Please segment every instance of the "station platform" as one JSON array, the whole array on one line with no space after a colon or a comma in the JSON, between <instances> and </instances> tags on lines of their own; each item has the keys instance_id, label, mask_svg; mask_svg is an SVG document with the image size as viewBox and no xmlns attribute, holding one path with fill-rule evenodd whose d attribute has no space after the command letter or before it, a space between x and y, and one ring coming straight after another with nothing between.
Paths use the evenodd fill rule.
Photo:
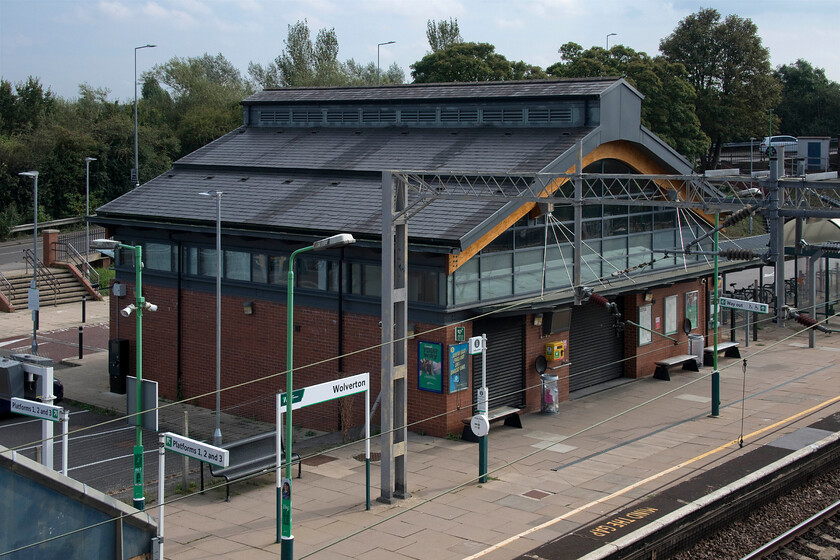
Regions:
<instances>
[{"instance_id":1,"label":"station platform","mask_svg":"<svg viewBox=\"0 0 840 560\"><path fill-rule=\"evenodd\" d=\"M563 558L581 558L672 512L690 498L710 493L747 474L838 432L840 347L836 335L817 334L815 348L809 348L808 333L794 323L781 326L764 324L757 342L739 339L742 359L720 358L720 415L711 418L711 368L672 372L670 382L645 377L559 403L557 414L523 414L521 429L494 424L489 433L489 481L478 483L478 444L409 433L407 459L409 498L379 504L380 463L371 464L371 509L365 509L365 463L359 460L364 444L308 443L294 448L303 458L303 477L293 481L293 513L294 557L326 559L507 560L543 550L550 543L564 543ZM256 560L279 557L274 476L234 484L229 504L224 501L224 487L188 495L167 492L165 558L185 560L201 557ZM103 402L118 410L120 400L107 392L107 361L102 351L87 356L60 371L67 398L96 405ZM0 316L0 339L24 337L32 325L22 320L16 333L8 317ZM42 309L41 329L59 328ZM371 440L372 452L379 452L379 437ZM591 531L600 526L617 528L611 530ZM146 510L156 516L153 502Z\"/></svg>"}]
</instances>

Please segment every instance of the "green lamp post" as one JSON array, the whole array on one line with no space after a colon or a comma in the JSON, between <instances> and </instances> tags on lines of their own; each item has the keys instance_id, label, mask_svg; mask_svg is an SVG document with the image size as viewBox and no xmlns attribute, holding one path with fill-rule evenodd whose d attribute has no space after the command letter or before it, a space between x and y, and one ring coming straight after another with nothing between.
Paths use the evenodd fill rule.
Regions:
<instances>
[{"instance_id":1,"label":"green lamp post","mask_svg":"<svg viewBox=\"0 0 840 560\"><path fill-rule=\"evenodd\" d=\"M309 251L317 251L341 247L355 243L354 237L347 233L342 233L317 241L312 245L295 250L290 256L288 264L287 297L287 338L286 365L287 373L286 386L285 439L285 477L288 482L288 488L284 494L282 487L278 486L276 495L278 510L277 542L281 542L281 560L293 560L293 552L294 538L291 533L292 525L292 500L291 483L292 479L291 462L288 458L292 457L292 442L293 426L292 422L293 366L293 344L294 264L295 258L301 253Z\"/></svg>"},{"instance_id":2,"label":"green lamp post","mask_svg":"<svg viewBox=\"0 0 840 560\"><path fill-rule=\"evenodd\" d=\"M134 483L133 502L136 509L143 510L145 505L143 466L143 452L141 418L142 406L142 318L144 310L157 311L157 306L146 302L142 294L142 245L127 245L114 240L104 239L92 240L90 247L96 250L115 250L119 248L130 250L134 252L135 284L135 303L127 306L119 312L124 317L129 317L134 311L136 319L136 412L136 444L133 450L134 466Z\"/></svg>"}]
</instances>

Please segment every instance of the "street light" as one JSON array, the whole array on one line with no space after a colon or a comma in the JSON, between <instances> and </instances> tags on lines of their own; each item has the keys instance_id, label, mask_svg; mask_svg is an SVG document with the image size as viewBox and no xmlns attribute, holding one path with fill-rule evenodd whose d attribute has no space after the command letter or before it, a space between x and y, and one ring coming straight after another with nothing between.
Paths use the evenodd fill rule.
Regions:
<instances>
[{"instance_id":1,"label":"street light","mask_svg":"<svg viewBox=\"0 0 840 560\"><path fill-rule=\"evenodd\" d=\"M89 165L91 161L95 161L98 159L91 157L85 157L86 169L86 217L85 221L86 239L86 245L85 260L87 267L85 272L88 278L90 278L90 269L89 258L90 250L89 227L88 217L90 216L89 209Z\"/></svg>"},{"instance_id":2,"label":"street light","mask_svg":"<svg viewBox=\"0 0 840 560\"><path fill-rule=\"evenodd\" d=\"M293 344L294 260L298 254L309 251L317 251L341 247L355 243L354 237L347 233L342 233L317 241L312 245L295 250L290 256L288 264L287 297L287 341L286 364L287 373L286 398L285 481L289 486L286 494L282 488L283 484L278 484L276 491L277 502L280 506L280 516L277 534L277 542L281 542L281 560L293 560L293 550L294 538L291 532L292 493L291 488L292 475L291 466L293 429L292 425L293 363ZM278 454L282 451L278 449Z\"/></svg>"},{"instance_id":3,"label":"street light","mask_svg":"<svg viewBox=\"0 0 840 560\"><path fill-rule=\"evenodd\" d=\"M384 45L393 44L396 42L394 41L387 41L389 42L378 43L377 46L377 85L380 85L380 47Z\"/></svg>"},{"instance_id":4,"label":"street light","mask_svg":"<svg viewBox=\"0 0 840 560\"><path fill-rule=\"evenodd\" d=\"M157 306L146 302L142 295L142 246L124 244L118 241L106 239L96 239L91 242L91 247L97 250L110 250L114 251L118 248L126 249L134 251L135 285L135 304L128 306L120 312L122 316L127 317L134 311L136 320L136 444L133 450L134 468L134 487L133 500L135 509L143 510L145 505L145 498L143 488L143 452L141 418L142 409L142 319L143 311L157 311Z\"/></svg>"},{"instance_id":5,"label":"street light","mask_svg":"<svg viewBox=\"0 0 840 560\"><path fill-rule=\"evenodd\" d=\"M610 33L606 35L606 49L608 52L609 48L609 39L611 36L615 36L618 34L616 33Z\"/></svg>"},{"instance_id":6,"label":"street light","mask_svg":"<svg viewBox=\"0 0 840 560\"><path fill-rule=\"evenodd\" d=\"M33 336L31 348L32 355L37 355L37 335L39 312L39 292L37 286L37 265L38 261L37 250L38 201L38 171L19 172L20 176L32 177L34 180L34 199L33 222L33 275L28 296L28 308L30 309L33 323Z\"/></svg>"},{"instance_id":7,"label":"street light","mask_svg":"<svg viewBox=\"0 0 840 560\"><path fill-rule=\"evenodd\" d=\"M214 446L221 446L222 442L222 434L220 426L220 396L221 392L220 381L221 359L221 279L222 267L221 238L221 222L220 220L222 191L209 191L199 193L199 195L213 197L216 201L216 258L217 262L216 277L216 426L213 437Z\"/></svg>"},{"instance_id":8,"label":"street light","mask_svg":"<svg viewBox=\"0 0 840 560\"><path fill-rule=\"evenodd\" d=\"M158 46L153 44L145 44L147 45L139 46L134 48L134 173L135 187L139 186L139 175L138 152L138 127L137 92L137 53L138 49L151 48Z\"/></svg>"}]
</instances>

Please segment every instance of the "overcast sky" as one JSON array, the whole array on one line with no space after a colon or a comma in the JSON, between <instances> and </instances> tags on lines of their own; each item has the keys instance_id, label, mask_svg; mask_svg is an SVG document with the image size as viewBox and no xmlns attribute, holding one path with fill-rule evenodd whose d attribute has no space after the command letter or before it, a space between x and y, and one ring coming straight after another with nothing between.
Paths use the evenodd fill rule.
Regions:
<instances>
[{"instance_id":1,"label":"overcast sky","mask_svg":"<svg viewBox=\"0 0 840 560\"><path fill-rule=\"evenodd\" d=\"M381 68L397 62L411 82L409 66L427 54L426 20L456 18L465 41L492 43L509 61L521 60L544 68L559 60L557 49L570 40L586 48L605 45L607 34L611 45L620 43L652 55L658 54L659 41L673 31L681 19L706 7L715 7L723 16L733 14L753 20L774 65L789 64L801 58L826 71L829 80L840 81L840 50L837 36L840 20L840 0L815 0L685 1L635 0L151 0L0 0L0 77L15 84L33 75L60 97L77 98L79 83L110 90L110 100L133 100L134 47L151 43L159 46L137 51L137 74L177 56L182 58L221 53L246 76L249 61L266 65L282 52L289 25L307 18L313 39L319 28L335 28L339 42L339 59L376 63L378 42L397 41L381 47Z\"/></svg>"}]
</instances>

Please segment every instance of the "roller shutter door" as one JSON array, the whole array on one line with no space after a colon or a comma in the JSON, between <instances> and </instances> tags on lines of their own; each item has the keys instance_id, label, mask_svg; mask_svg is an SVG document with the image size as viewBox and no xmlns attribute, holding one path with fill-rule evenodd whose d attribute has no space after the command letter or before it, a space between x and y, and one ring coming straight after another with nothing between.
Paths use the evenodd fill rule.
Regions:
<instances>
[{"instance_id":1,"label":"roller shutter door","mask_svg":"<svg viewBox=\"0 0 840 560\"><path fill-rule=\"evenodd\" d=\"M624 376L624 366L623 335L616 336L614 317L604 308L591 302L573 308L569 342L570 377L569 390L572 392ZM616 302L621 310L620 297Z\"/></svg>"},{"instance_id":2,"label":"roller shutter door","mask_svg":"<svg viewBox=\"0 0 840 560\"><path fill-rule=\"evenodd\" d=\"M525 402L525 354L524 350L525 330L525 317L511 317L498 320L475 322L473 336L479 336L483 333L487 335L487 367L486 376L490 399L490 408L501 406L510 406L523 409ZM480 354L472 357L473 402L477 402L477 390L481 386L482 368L482 358Z\"/></svg>"}]
</instances>

